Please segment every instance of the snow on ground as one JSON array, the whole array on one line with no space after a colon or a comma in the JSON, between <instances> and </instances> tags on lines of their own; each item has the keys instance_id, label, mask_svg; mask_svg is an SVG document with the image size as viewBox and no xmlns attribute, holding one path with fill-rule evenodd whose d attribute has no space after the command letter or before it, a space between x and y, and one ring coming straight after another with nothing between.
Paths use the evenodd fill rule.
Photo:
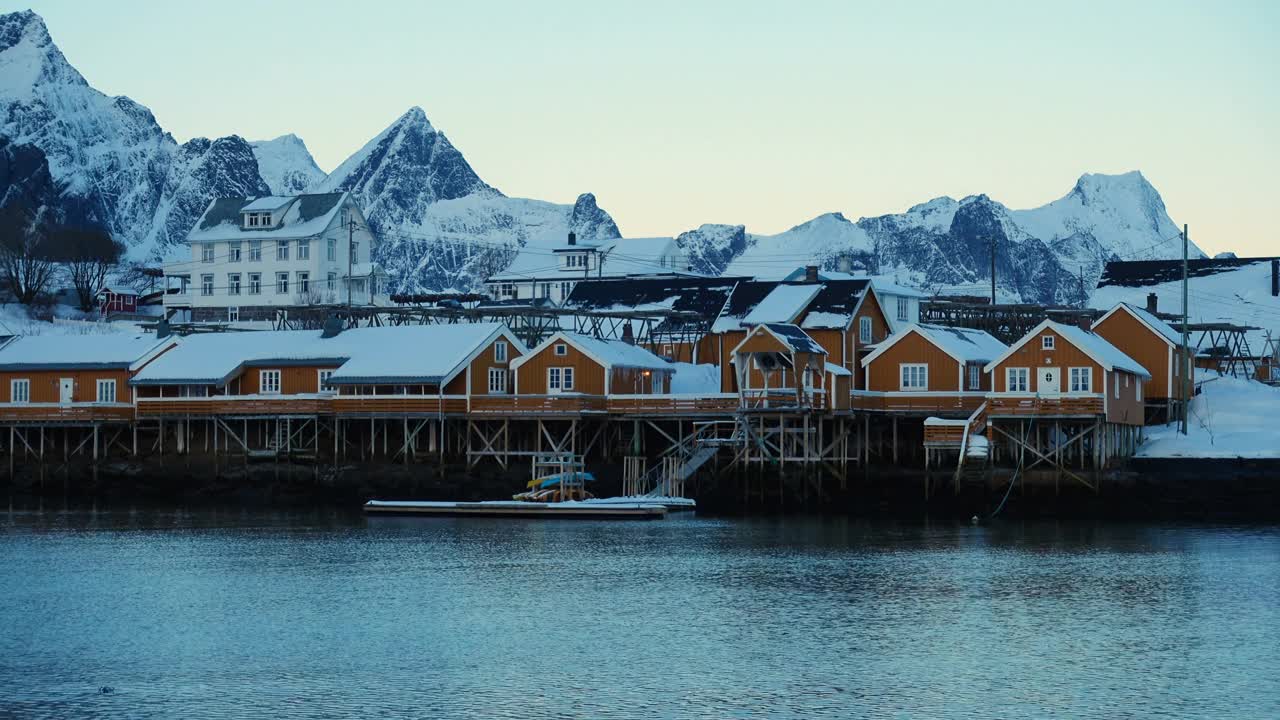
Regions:
<instances>
[{"instance_id":1,"label":"snow on ground","mask_svg":"<svg viewBox=\"0 0 1280 720\"><path fill-rule=\"evenodd\" d=\"M0 304L0 335L7 334L32 336L43 335L86 335L128 333L136 333L139 329L138 324L131 322L102 322L96 313L83 313L75 308L63 305L55 305L51 307L52 317L48 320L33 317L26 306L14 303Z\"/></svg>"},{"instance_id":2,"label":"snow on ground","mask_svg":"<svg viewBox=\"0 0 1280 720\"><path fill-rule=\"evenodd\" d=\"M1177 424L1147 427L1145 431L1145 441L1137 452L1137 457L1261 458L1280 458L1280 388L1229 377L1217 377L1202 383L1202 393L1192 400L1187 436L1179 435ZM1198 377L1204 376L1204 372L1198 371Z\"/></svg>"},{"instance_id":3,"label":"snow on ground","mask_svg":"<svg viewBox=\"0 0 1280 720\"><path fill-rule=\"evenodd\" d=\"M718 366L706 364L671 363L676 368L671 383L671 394L718 394L720 390L720 376Z\"/></svg>"}]
</instances>

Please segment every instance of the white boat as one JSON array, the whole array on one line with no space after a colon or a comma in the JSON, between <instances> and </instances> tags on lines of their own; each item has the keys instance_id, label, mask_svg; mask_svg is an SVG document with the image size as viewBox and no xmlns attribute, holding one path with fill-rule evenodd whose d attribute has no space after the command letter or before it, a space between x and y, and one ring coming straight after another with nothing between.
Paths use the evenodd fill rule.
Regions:
<instances>
[{"instance_id":1,"label":"white boat","mask_svg":"<svg viewBox=\"0 0 1280 720\"><path fill-rule=\"evenodd\" d=\"M436 501L393 501L371 500L364 505L364 513L373 515L501 517L595 519L660 519L666 516L667 509L664 505L644 503L599 503L588 501L573 501L550 503L515 501L446 502Z\"/></svg>"}]
</instances>

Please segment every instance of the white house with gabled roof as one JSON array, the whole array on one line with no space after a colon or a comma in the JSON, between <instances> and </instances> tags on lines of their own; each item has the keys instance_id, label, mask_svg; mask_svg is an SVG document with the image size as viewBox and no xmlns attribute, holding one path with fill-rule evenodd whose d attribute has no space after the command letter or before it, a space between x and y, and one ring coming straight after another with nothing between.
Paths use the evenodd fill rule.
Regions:
<instances>
[{"instance_id":1,"label":"white house with gabled roof","mask_svg":"<svg viewBox=\"0 0 1280 720\"><path fill-rule=\"evenodd\" d=\"M164 267L166 281L165 310L188 310L192 321L225 322L272 319L287 308L326 304L375 305L384 303L384 275L370 259L377 239L361 211L348 192L253 198L219 198L212 200L187 236L187 247L167 258Z\"/></svg>"}]
</instances>

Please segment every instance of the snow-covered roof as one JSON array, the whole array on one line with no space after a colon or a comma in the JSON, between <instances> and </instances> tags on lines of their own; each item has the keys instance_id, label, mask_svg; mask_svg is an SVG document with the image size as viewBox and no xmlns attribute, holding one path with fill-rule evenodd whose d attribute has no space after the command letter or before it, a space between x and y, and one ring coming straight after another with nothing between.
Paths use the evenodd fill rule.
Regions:
<instances>
[{"instance_id":1,"label":"snow-covered roof","mask_svg":"<svg viewBox=\"0 0 1280 720\"><path fill-rule=\"evenodd\" d=\"M754 325L772 323L793 323L823 288L821 284L779 284L742 319L742 325Z\"/></svg>"},{"instance_id":2,"label":"snow-covered roof","mask_svg":"<svg viewBox=\"0 0 1280 720\"><path fill-rule=\"evenodd\" d=\"M269 205L281 199L274 196L267 198L218 198L212 201L196 222L187 239L192 243L241 240L310 238L320 234L330 227L343 204L346 193L337 192L321 194L304 194L285 199L292 203L273 227L244 228L241 214L254 205L264 201ZM258 208L265 211L274 208Z\"/></svg>"},{"instance_id":3,"label":"snow-covered roof","mask_svg":"<svg viewBox=\"0 0 1280 720\"><path fill-rule=\"evenodd\" d=\"M463 367L467 358L482 347L488 338L503 330L504 326L497 323L398 326L347 329L333 337L324 338L320 330L242 332L201 334L182 338L177 346L144 367L133 379L134 384L198 384L221 385L238 375L242 368L272 365L324 364L338 367L331 379L333 383L435 383L445 381Z\"/></svg>"},{"instance_id":4,"label":"snow-covered roof","mask_svg":"<svg viewBox=\"0 0 1280 720\"><path fill-rule=\"evenodd\" d=\"M922 337L960 363L988 363L1004 354L1009 347L985 331L976 329L925 324L913 324L878 344L875 351L863 358L862 365L867 365L909 335L915 333Z\"/></svg>"},{"instance_id":5,"label":"snow-covered roof","mask_svg":"<svg viewBox=\"0 0 1280 720\"><path fill-rule=\"evenodd\" d=\"M797 326L793 324L781 323L767 323L756 326L765 329L793 352L811 353L825 355L827 351L810 336ZM751 336L750 332L739 346L746 342ZM738 350L735 346L734 353Z\"/></svg>"},{"instance_id":6,"label":"snow-covered roof","mask_svg":"<svg viewBox=\"0 0 1280 720\"><path fill-rule=\"evenodd\" d=\"M1021 346L1039 336L1045 328L1051 330L1097 362L1106 370L1116 369L1129 372L1148 379L1152 375L1139 363L1128 356L1099 335L1075 326L1046 320L1012 345L1003 353L984 367L984 371L990 371Z\"/></svg>"},{"instance_id":7,"label":"snow-covered roof","mask_svg":"<svg viewBox=\"0 0 1280 720\"><path fill-rule=\"evenodd\" d=\"M257 199L240 208L240 212L253 212L274 211L279 209L292 202L296 198L284 196L265 196Z\"/></svg>"},{"instance_id":8,"label":"snow-covered roof","mask_svg":"<svg viewBox=\"0 0 1280 720\"><path fill-rule=\"evenodd\" d=\"M1129 303L1122 302L1118 304L1092 324L1096 329L1101 323L1117 311L1126 310L1169 343L1175 347L1182 347L1182 334L1167 323L1146 310Z\"/></svg>"},{"instance_id":9,"label":"snow-covered roof","mask_svg":"<svg viewBox=\"0 0 1280 720\"><path fill-rule=\"evenodd\" d=\"M553 345L562 342L572 345L607 369L614 367L625 367L663 371L674 371L672 364L643 348L620 340L605 340L575 333L557 332L531 351L512 361L511 368L517 368L530 358L542 352Z\"/></svg>"},{"instance_id":10,"label":"snow-covered roof","mask_svg":"<svg viewBox=\"0 0 1280 720\"><path fill-rule=\"evenodd\" d=\"M0 348L0 367L6 370L69 369L83 368L88 369L126 368L164 342L152 334L116 334L74 335L40 335L19 337Z\"/></svg>"},{"instance_id":11,"label":"snow-covered roof","mask_svg":"<svg viewBox=\"0 0 1280 720\"><path fill-rule=\"evenodd\" d=\"M487 278L486 282L502 282L538 280L562 280L571 281L595 278L659 276L671 276L706 277L674 262L683 256L671 237L619 238L596 242L580 240L573 246L559 244L549 247L545 246L521 248L507 269ZM604 258L601 266L590 271L589 278L584 270L564 271L558 254L575 250L594 251Z\"/></svg>"},{"instance_id":12,"label":"snow-covered roof","mask_svg":"<svg viewBox=\"0 0 1280 720\"><path fill-rule=\"evenodd\" d=\"M852 376L852 373L846 368L840 365L829 362L825 362L825 372L832 375L839 376Z\"/></svg>"}]
</instances>

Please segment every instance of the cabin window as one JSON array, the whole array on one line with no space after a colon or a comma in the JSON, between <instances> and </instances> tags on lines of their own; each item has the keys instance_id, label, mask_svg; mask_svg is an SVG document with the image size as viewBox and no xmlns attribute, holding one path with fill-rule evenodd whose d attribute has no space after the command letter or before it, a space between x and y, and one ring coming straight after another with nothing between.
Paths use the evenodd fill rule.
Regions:
<instances>
[{"instance_id":1,"label":"cabin window","mask_svg":"<svg viewBox=\"0 0 1280 720\"><path fill-rule=\"evenodd\" d=\"M96 385L96 394L97 402L102 403L117 403L116 380L112 379L98 379Z\"/></svg>"},{"instance_id":2,"label":"cabin window","mask_svg":"<svg viewBox=\"0 0 1280 720\"><path fill-rule=\"evenodd\" d=\"M328 262L336 262L337 258L337 239L327 239L326 256Z\"/></svg>"},{"instance_id":3,"label":"cabin window","mask_svg":"<svg viewBox=\"0 0 1280 720\"><path fill-rule=\"evenodd\" d=\"M1073 367L1069 369L1070 392L1077 393L1088 393L1092 392L1091 381L1091 368L1085 367Z\"/></svg>"},{"instance_id":4,"label":"cabin window","mask_svg":"<svg viewBox=\"0 0 1280 720\"><path fill-rule=\"evenodd\" d=\"M30 403L30 379L12 379L10 387L10 403Z\"/></svg>"},{"instance_id":5,"label":"cabin window","mask_svg":"<svg viewBox=\"0 0 1280 720\"><path fill-rule=\"evenodd\" d=\"M276 261L285 261L289 260L289 240L281 240L277 241L276 254Z\"/></svg>"},{"instance_id":6,"label":"cabin window","mask_svg":"<svg viewBox=\"0 0 1280 720\"><path fill-rule=\"evenodd\" d=\"M968 388L971 390L979 390L981 387L981 365L975 364L970 364L968 367Z\"/></svg>"},{"instance_id":7,"label":"cabin window","mask_svg":"<svg viewBox=\"0 0 1280 720\"><path fill-rule=\"evenodd\" d=\"M318 392L325 393L333 393L333 388L326 386L334 373L334 370L330 369L322 369L318 371L318 382L317 384Z\"/></svg>"},{"instance_id":8,"label":"cabin window","mask_svg":"<svg viewBox=\"0 0 1280 720\"><path fill-rule=\"evenodd\" d=\"M279 394L281 391L281 370L261 370L259 376L259 394Z\"/></svg>"},{"instance_id":9,"label":"cabin window","mask_svg":"<svg viewBox=\"0 0 1280 720\"><path fill-rule=\"evenodd\" d=\"M1120 373L1113 373L1114 381L1114 395L1117 400L1120 399Z\"/></svg>"},{"instance_id":10,"label":"cabin window","mask_svg":"<svg viewBox=\"0 0 1280 720\"><path fill-rule=\"evenodd\" d=\"M1025 393L1029 391L1029 368L1023 367L1006 368L1006 392L1010 392Z\"/></svg>"},{"instance_id":11,"label":"cabin window","mask_svg":"<svg viewBox=\"0 0 1280 720\"><path fill-rule=\"evenodd\" d=\"M228 273L228 295L241 295L241 273Z\"/></svg>"},{"instance_id":12,"label":"cabin window","mask_svg":"<svg viewBox=\"0 0 1280 720\"><path fill-rule=\"evenodd\" d=\"M328 291L333 292L336 290L337 282L337 272L329 272L327 275L327 287Z\"/></svg>"},{"instance_id":13,"label":"cabin window","mask_svg":"<svg viewBox=\"0 0 1280 720\"><path fill-rule=\"evenodd\" d=\"M575 284L571 282L560 282L560 300L563 301L569 297Z\"/></svg>"},{"instance_id":14,"label":"cabin window","mask_svg":"<svg viewBox=\"0 0 1280 720\"><path fill-rule=\"evenodd\" d=\"M213 295L214 287L214 278L213 274L203 274L201 277L201 294L204 296L209 296Z\"/></svg>"},{"instance_id":15,"label":"cabin window","mask_svg":"<svg viewBox=\"0 0 1280 720\"><path fill-rule=\"evenodd\" d=\"M262 243L260 240L250 241L249 258L250 262L258 262L262 260Z\"/></svg>"},{"instance_id":16,"label":"cabin window","mask_svg":"<svg viewBox=\"0 0 1280 720\"><path fill-rule=\"evenodd\" d=\"M240 313L239 312L239 306L229 306L227 309L227 322L238 322Z\"/></svg>"},{"instance_id":17,"label":"cabin window","mask_svg":"<svg viewBox=\"0 0 1280 720\"><path fill-rule=\"evenodd\" d=\"M567 356L567 345L563 343L559 343L554 346L554 354L557 356Z\"/></svg>"},{"instance_id":18,"label":"cabin window","mask_svg":"<svg viewBox=\"0 0 1280 720\"><path fill-rule=\"evenodd\" d=\"M352 262L359 263L359 242L352 240L350 243L349 252Z\"/></svg>"},{"instance_id":19,"label":"cabin window","mask_svg":"<svg viewBox=\"0 0 1280 720\"><path fill-rule=\"evenodd\" d=\"M300 271L296 273L297 287L299 293L305 294L310 292L309 277L309 272Z\"/></svg>"},{"instance_id":20,"label":"cabin window","mask_svg":"<svg viewBox=\"0 0 1280 720\"><path fill-rule=\"evenodd\" d=\"M488 368L488 390L489 394L505 394L507 387L507 370L504 368Z\"/></svg>"},{"instance_id":21,"label":"cabin window","mask_svg":"<svg viewBox=\"0 0 1280 720\"><path fill-rule=\"evenodd\" d=\"M513 283L501 283L498 287L498 295L497 299L515 299L517 295L516 285Z\"/></svg>"},{"instance_id":22,"label":"cabin window","mask_svg":"<svg viewBox=\"0 0 1280 720\"><path fill-rule=\"evenodd\" d=\"M907 321L909 318L909 302L907 298L903 297L898 297L896 301L897 309L897 319L900 321Z\"/></svg>"},{"instance_id":23,"label":"cabin window","mask_svg":"<svg viewBox=\"0 0 1280 720\"><path fill-rule=\"evenodd\" d=\"M298 241L297 256L297 260L309 260L310 254L309 250L310 246L310 242L309 239L301 239Z\"/></svg>"},{"instance_id":24,"label":"cabin window","mask_svg":"<svg viewBox=\"0 0 1280 720\"><path fill-rule=\"evenodd\" d=\"M859 342L863 344L868 344L872 343L872 319L869 317L861 317L859 320Z\"/></svg>"},{"instance_id":25,"label":"cabin window","mask_svg":"<svg viewBox=\"0 0 1280 720\"><path fill-rule=\"evenodd\" d=\"M238 241L228 243L228 262L240 262L241 260L242 243Z\"/></svg>"},{"instance_id":26,"label":"cabin window","mask_svg":"<svg viewBox=\"0 0 1280 720\"><path fill-rule=\"evenodd\" d=\"M928 384L928 366L925 364L902 364L900 367L900 389L903 391L920 391L927 390Z\"/></svg>"},{"instance_id":27,"label":"cabin window","mask_svg":"<svg viewBox=\"0 0 1280 720\"><path fill-rule=\"evenodd\" d=\"M541 283L539 286L539 297L549 300L551 295L551 283L547 282L548 283Z\"/></svg>"},{"instance_id":28,"label":"cabin window","mask_svg":"<svg viewBox=\"0 0 1280 720\"><path fill-rule=\"evenodd\" d=\"M561 392L562 373L562 369L557 367L548 368L547 387L549 393Z\"/></svg>"},{"instance_id":29,"label":"cabin window","mask_svg":"<svg viewBox=\"0 0 1280 720\"><path fill-rule=\"evenodd\" d=\"M565 367L563 370L563 389L566 391L570 391L574 389L574 367Z\"/></svg>"},{"instance_id":30,"label":"cabin window","mask_svg":"<svg viewBox=\"0 0 1280 720\"><path fill-rule=\"evenodd\" d=\"M508 344L504 341L499 341L494 343L494 362L504 363L507 362L508 352Z\"/></svg>"},{"instance_id":31,"label":"cabin window","mask_svg":"<svg viewBox=\"0 0 1280 720\"><path fill-rule=\"evenodd\" d=\"M1136 390L1135 397L1138 402L1142 402L1142 390L1143 382L1136 382Z\"/></svg>"},{"instance_id":32,"label":"cabin window","mask_svg":"<svg viewBox=\"0 0 1280 720\"><path fill-rule=\"evenodd\" d=\"M258 215L255 213L245 213L245 227L258 227Z\"/></svg>"},{"instance_id":33,"label":"cabin window","mask_svg":"<svg viewBox=\"0 0 1280 720\"><path fill-rule=\"evenodd\" d=\"M215 259L215 245L211 243L203 243L201 251L201 259L203 263L213 263Z\"/></svg>"},{"instance_id":34,"label":"cabin window","mask_svg":"<svg viewBox=\"0 0 1280 720\"><path fill-rule=\"evenodd\" d=\"M248 278L248 294L256 295L261 293L262 281L261 273L249 273Z\"/></svg>"},{"instance_id":35,"label":"cabin window","mask_svg":"<svg viewBox=\"0 0 1280 720\"><path fill-rule=\"evenodd\" d=\"M1051 335L1045 335L1041 337L1042 341L1042 349L1047 350L1051 350L1055 349L1055 336Z\"/></svg>"},{"instance_id":36,"label":"cabin window","mask_svg":"<svg viewBox=\"0 0 1280 720\"><path fill-rule=\"evenodd\" d=\"M288 294L289 290L289 276L288 272L276 272L276 294Z\"/></svg>"}]
</instances>

